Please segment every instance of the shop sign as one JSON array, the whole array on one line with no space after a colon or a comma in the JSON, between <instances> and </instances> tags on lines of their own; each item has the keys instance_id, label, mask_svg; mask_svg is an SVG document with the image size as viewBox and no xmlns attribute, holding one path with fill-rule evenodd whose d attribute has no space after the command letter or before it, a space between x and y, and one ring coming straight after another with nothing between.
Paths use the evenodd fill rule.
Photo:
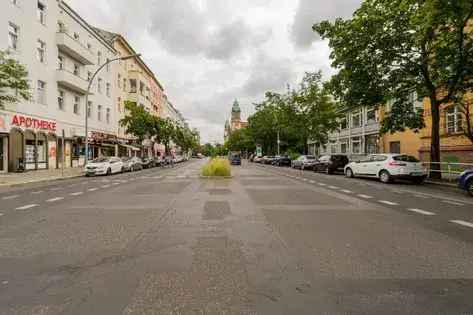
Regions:
<instances>
[{"instance_id":1,"label":"shop sign","mask_svg":"<svg viewBox=\"0 0 473 315\"><path fill-rule=\"evenodd\" d=\"M56 131L57 126L55 121L51 121L40 119L30 117L18 114L14 115L11 121L11 126L14 126L26 129L30 129L46 131L55 133Z\"/></svg>"}]
</instances>

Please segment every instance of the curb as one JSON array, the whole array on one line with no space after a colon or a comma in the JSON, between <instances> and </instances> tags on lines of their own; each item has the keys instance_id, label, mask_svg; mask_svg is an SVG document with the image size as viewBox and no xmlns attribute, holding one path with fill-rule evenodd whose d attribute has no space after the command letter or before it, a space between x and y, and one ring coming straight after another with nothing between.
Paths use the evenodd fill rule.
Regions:
<instances>
[{"instance_id":1,"label":"curb","mask_svg":"<svg viewBox=\"0 0 473 315\"><path fill-rule=\"evenodd\" d=\"M199 178L202 179L231 179L234 177L232 176L206 176L200 175Z\"/></svg>"},{"instance_id":2,"label":"curb","mask_svg":"<svg viewBox=\"0 0 473 315\"><path fill-rule=\"evenodd\" d=\"M65 180L73 178L81 177L85 174L81 174L77 175L67 176L62 177L44 178L44 179L25 181L26 182L8 183L4 184L0 183L0 188L3 187L13 187L25 185L29 184L46 182L51 181L58 181Z\"/></svg>"},{"instance_id":3,"label":"curb","mask_svg":"<svg viewBox=\"0 0 473 315\"><path fill-rule=\"evenodd\" d=\"M425 183L428 184L439 186L449 187L454 188L458 188L458 184L452 183L443 182L439 182L427 180L426 179Z\"/></svg>"}]
</instances>

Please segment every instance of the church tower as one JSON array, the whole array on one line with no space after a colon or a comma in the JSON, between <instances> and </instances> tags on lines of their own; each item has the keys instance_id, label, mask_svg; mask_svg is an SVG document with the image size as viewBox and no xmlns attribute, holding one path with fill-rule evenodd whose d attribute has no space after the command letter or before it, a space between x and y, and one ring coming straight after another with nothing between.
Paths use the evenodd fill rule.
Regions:
<instances>
[{"instance_id":1,"label":"church tower","mask_svg":"<svg viewBox=\"0 0 473 315\"><path fill-rule=\"evenodd\" d=\"M238 100L235 100L232 107L232 112L231 117L232 123L237 122L241 122L241 111L240 106L238 102Z\"/></svg>"}]
</instances>

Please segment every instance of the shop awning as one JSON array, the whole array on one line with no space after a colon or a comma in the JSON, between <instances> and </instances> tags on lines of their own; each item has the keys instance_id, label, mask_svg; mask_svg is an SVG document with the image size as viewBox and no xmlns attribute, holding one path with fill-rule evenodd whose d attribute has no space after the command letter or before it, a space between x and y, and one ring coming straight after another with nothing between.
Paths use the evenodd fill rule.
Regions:
<instances>
[{"instance_id":1,"label":"shop awning","mask_svg":"<svg viewBox=\"0 0 473 315\"><path fill-rule=\"evenodd\" d=\"M141 149L130 145L124 144L119 144L119 145L130 149L134 151L140 151Z\"/></svg>"}]
</instances>

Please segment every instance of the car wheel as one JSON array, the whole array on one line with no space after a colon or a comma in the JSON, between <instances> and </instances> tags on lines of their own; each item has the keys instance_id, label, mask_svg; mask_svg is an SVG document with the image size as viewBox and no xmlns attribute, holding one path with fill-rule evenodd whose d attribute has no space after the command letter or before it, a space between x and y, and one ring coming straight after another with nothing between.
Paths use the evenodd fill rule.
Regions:
<instances>
[{"instance_id":1,"label":"car wheel","mask_svg":"<svg viewBox=\"0 0 473 315\"><path fill-rule=\"evenodd\" d=\"M469 194L473 197L473 179L468 182L466 187Z\"/></svg>"},{"instance_id":2,"label":"car wheel","mask_svg":"<svg viewBox=\"0 0 473 315\"><path fill-rule=\"evenodd\" d=\"M329 168L328 166L325 171L325 172L327 175L331 175L332 173Z\"/></svg>"},{"instance_id":3,"label":"car wheel","mask_svg":"<svg viewBox=\"0 0 473 315\"><path fill-rule=\"evenodd\" d=\"M391 181L392 180L390 175L388 171L384 170L379 173L380 182L381 181L383 183L390 183Z\"/></svg>"},{"instance_id":4,"label":"car wheel","mask_svg":"<svg viewBox=\"0 0 473 315\"><path fill-rule=\"evenodd\" d=\"M111 168L108 168L106 174L108 176L112 174Z\"/></svg>"},{"instance_id":5,"label":"car wheel","mask_svg":"<svg viewBox=\"0 0 473 315\"><path fill-rule=\"evenodd\" d=\"M351 168L347 168L345 171L345 176L348 178L353 178L355 177L353 172Z\"/></svg>"},{"instance_id":6,"label":"car wheel","mask_svg":"<svg viewBox=\"0 0 473 315\"><path fill-rule=\"evenodd\" d=\"M124 167L121 168L121 173L124 173L125 171Z\"/></svg>"},{"instance_id":7,"label":"car wheel","mask_svg":"<svg viewBox=\"0 0 473 315\"><path fill-rule=\"evenodd\" d=\"M305 170L305 165L301 165L300 169L303 171Z\"/></svg>"}]
</instances>

